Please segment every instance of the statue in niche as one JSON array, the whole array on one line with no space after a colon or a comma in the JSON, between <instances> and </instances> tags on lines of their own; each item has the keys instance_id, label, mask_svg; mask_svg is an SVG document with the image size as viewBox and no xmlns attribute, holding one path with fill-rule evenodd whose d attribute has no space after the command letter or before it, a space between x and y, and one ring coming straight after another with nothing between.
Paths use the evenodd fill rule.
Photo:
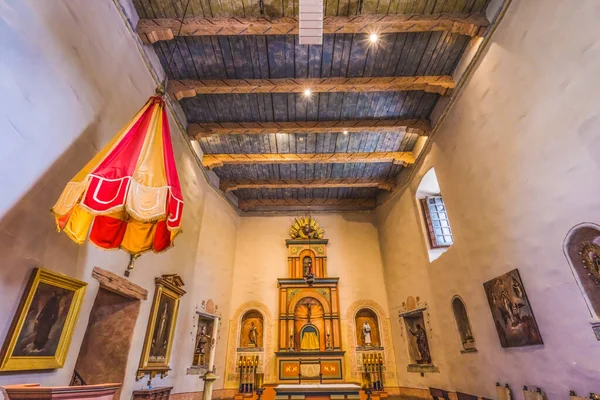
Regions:
<instances>
[{"instance_id":1,"label":"statue in niche","mask_svg":"<svg viewBox=\"0 0 600 400\"><path fill-rule=\"evenodd\" d=\"M371 336L371 328L370 324L366 321L365 321L362 328L363 338L363 344L366 346L370 346L372 345Z\"/></svg>"},{"instance_id":2,"label":"statue in niche","mask_svg":"<svg viewBox=\"0 0 600 400\"><path fill-rule=\"evenodd\" d=\"M306 256L303 260L303 276L306 277L312 275L312 259L310 256Z\"/></svg>"},{"instance_id":3,"label":"statue in niche","mask_svg":"<svg viewBox=\"0 0 600 400\"><path fill-rule=\"evenodd\" d=\"M579 253L581 256L582 263L584 267L588 272L589 276L595 281L596 285L600 285L600 245L592 242L586 241L581 244Z\"/></svg>"},{"instance_id":4,"label":"statue in niche","mask_svg":"<svg viewBox=\"0 0 600 400\"><path fill-rule=\"evenodd\" d=\"M251 322L251 326L248 335L248 347L256 347L257 345L257 337L258 339L257 329L254 322Z\"/></svg>"},{"instance_id":5,"label":"statue in niche","mask_svg":"<svg viewBox=\"0 0 600 400\"><path fill-rule=\"evenodd\" d=\"M196 349L196 354L198 357L198 365L205 365L206 361L206 346L210 341L210 336L206 332L206 326L202 326L199 334L198 341Z\"/></svg>"},{"instance_id":6,"label":"statue in niche","mask_svg":"<svg viewBox=\"0 0 600 400\"><path fill-rule=\"evenodd\" d=\"M431 364L431 357L429 349L428 341L425 329L421 326L420 322L416 324L416 329L410 329L410 333L416 338L417 346L418 351L420 355L420 360L417 360L417 363L422 364Z\"/></svg>"}]
</instances>

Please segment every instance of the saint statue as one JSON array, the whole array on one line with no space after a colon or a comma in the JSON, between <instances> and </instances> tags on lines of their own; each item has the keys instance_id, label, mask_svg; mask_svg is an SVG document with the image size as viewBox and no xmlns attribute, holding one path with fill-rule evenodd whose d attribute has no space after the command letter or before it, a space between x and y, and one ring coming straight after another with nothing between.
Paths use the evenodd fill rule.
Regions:
<instances>
[{"instance_id":1,"label":"saint statue","mask_svg":"<svg viewBox=\"0 0 600 400\"><path fill-rule=\"evenodd\" d=\"M371 341L371 327L367 320L365 321L362 328L363 338L363 344L366 346L371 346L372 342Z\"/></svg>"},{"instance_id":2,"label":"saint statue","mask_svg":"<svg viewBox=\"0 0 600 400\"><path fill-rule=\"evenodd\" d=\"M425 329L418 323L416 325L416 330L410 329L411 334L416 337L417 347L418 351L420 355L420 359L416 362L421 363L431 364L431 356L429 350L428 341Z\"/></svg>"},{"instance_id":3,"label":"saint statue","mask_svg":"<svg viewBox=\"0 0 600 400\"><path fill-rule=\"evenodd\" d=\"M248 339L249 339L248 343L248 347L256 347L257 345L257 329L254 322L251 322L251 326L248 335Z\"/></svg>"},{"instance_id":4,"label":"saint statue","mask_svg":"<svg viewBox=\"0 0 600 400\"><path fill-rule=\"evenodd\" d=\"M210 338L210 336L206 334L206 326L202 326L202 327L199 334L198 339L196 350L196 354L198 357L198 362L197 360L198 365L204 365L205 363L205 350L206 346L209 342Z\"/></svg>"},{"instance_id":5,"label":"saint statue","mask_svg":"<svg viewBox=\"0 0 600 400\"><path fill-rule=\"evenodd\" d=\"M52 294L50 298L46 303L37 317L35 321L35 335L33 343L35 350L42 350L48 341L53 326L56 322L59 315L59 309L60 297L56 291L52 291Z\"/></svg>"},{"instance_id":6,"label":"saint statue","mask_svg":"<svg viewBox=\"0 0 600 400\"><path fill-rule=\"evenodd\" d=\"M157 357L166 357L166 350L168 342L167 328L169 316L168 315L168 305L166 300L163 305L162 310L155 334L152 343L152 356Z\"/></svg>"},{"instance_id":7,"label":"saint statue","mask_svg":"<svg viewBox=\"0 0 600 400\"><path fill-rule=\"evenodd\" d=\"M306 277L312 274L312 258L308 256L305 256L303 260L303 276Z\"/></svg>"}]
</instances>

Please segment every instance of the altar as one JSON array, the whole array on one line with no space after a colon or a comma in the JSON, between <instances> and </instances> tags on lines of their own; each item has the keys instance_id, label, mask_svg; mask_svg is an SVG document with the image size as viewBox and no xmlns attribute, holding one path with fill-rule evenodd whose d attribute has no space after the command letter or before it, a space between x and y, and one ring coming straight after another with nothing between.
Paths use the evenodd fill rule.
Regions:
<instances>
[{"instance_id":1,"label":"altar","mask_svg":"<svg viewBox=\"0 0 600 400\"><path fill-rule=\"evenodd\" d=\"M300 400L310 396L314 400L336 399L340 400L357 398L361 388L370 388L374 397L385 397L384 382L396 381L393 354L386 344L390 335L389 323L382 308L371 300L355 300L345 312L340 311L339 277L329 276L327 265L327 248L329 241L323 237L323 228L310 216L295 219L285 245L287 249L287 268L282 268L284 277L277 278L277 291L274 299L277 303L277 315L270 314L269 307L259 302L253 301L241 305L233 316L229 338L230 343L225 388L238 388L237 400L252 397L254 390L266 388L265 399L271 400L276 393L278 399Z\"/></svg>"},{"instance_id":2,"label":"altar","mask_svg":"<svg viewBox=\"0 0 600 400\"><path fill-rule=\"evenodd\" d=\"M276 394L275 399L278 400L302 400L307 398L315 400L318 398L344 400L344 399L353 400L358 400L360 397L360 393L361 387L356 384L350 384L342 383L340 384L279 384L274 389Z\"/></svg>"}]
</instances>

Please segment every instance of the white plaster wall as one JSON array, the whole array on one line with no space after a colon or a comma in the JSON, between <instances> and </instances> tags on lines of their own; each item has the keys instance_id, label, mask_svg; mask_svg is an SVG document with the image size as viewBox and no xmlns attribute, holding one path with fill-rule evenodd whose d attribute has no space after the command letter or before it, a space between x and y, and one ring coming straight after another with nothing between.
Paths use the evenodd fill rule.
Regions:
<instances>
[{"instance_id":1,"label":"white plaster wall","mask_svg":"<svg viewBox=\"0 0 600 400\"><path fill-rule=\"evenodd\" d=\"M543 2L514 1L467 85L434 137L432 147L406 190L392 198L376 211L390 308L394 314L408 295L419 296L430 303L434 328L432 349L435 363L440 364L440 374L428 374L424 377L402 371L406 361L406 343L399 335L397 318L393 325L401 386L438 386L493 397L495 381L508 382L520 399L522 385L539 386L553 399L566 398L570 389L582 394L600 390L600 342L595 339L590 324L590 316L562 251L563 238L574 224L600 221L600 187L597 183L600 172L600 81L597 76L600 66L600 5L594 0L572 2L549 0ZM507 349L501 349L483 288L482 283L515 268L519 269L545 344L541 346ZM455 244L435 262L428 263L415 194L420 179L431 167L435 167L455 236ZM451 311L451 299L456 293L465 300L479 352L462 355Z\"/></svg>"},{"instance_id":2,"label":"white plaster wall","mask_svg":"<svg viewBox=\"0 0 600 400\"><path fill-rule=\"evenodd\" d=\"M329 239L327 250L327 271L329 277L340 277L339 286L340 307L341 317L346 318L345 314L349 306L356 300L373 300L387 310L387 299L384 290L383 271L377 233L372 214L350 213L346 214L317 214L313 216L324 229L324 238ZM230 317L234 314L237 307L249 301L263 302L275 318L278 314L278 301L277 278L288 278L287 248L284 241L289 238L289 230L296 215L287 216L242 217L238 227L233 286Z\"/></svg>"},{"instance_id":3,"label":"white plaster wall","mask_svg":"<svg viewBox=\"0 0 600 400\"><path fill-rule=\"evenodd\" d=\"M53 218L48 211L60 194L66 183L134 114L154 91L155 86L131 35L112 0L33 1L4 1L0 6L0 129L2 140L0 148L0 239L0 340L4 340L26 283L33 267L41 266L89 282L88 288L65 366L55 371L27 373L0 374L0 384L36 382L46 385L68 385L99 285L90 275L94 265L122 275L129 257L121 251L103 251L91 246L77 246L64 235L56 233ZM179 273L185 281L188 293L182 298L169 377L152 381L156 385L175 384L174 392L202 390L202 381L196 376L186 376L185 371L192 361L194 333L194 313L201 301L210 298L225 307L232 289L227 283L233 271L233 253L238 217L231 207L209 186L176 125L170 121L176 159L185 199L182 234L176 240L174 248L160 255L146 254L138 260L130 280L149 290L149 300L142 302L140 314L134 333L122 398L129 399L132 390L142 387L146 380L134 382L154 291L154 277L167 273ZM224 368L224 357L217 359L217 370Z\"/></svg>"}]
</instances>

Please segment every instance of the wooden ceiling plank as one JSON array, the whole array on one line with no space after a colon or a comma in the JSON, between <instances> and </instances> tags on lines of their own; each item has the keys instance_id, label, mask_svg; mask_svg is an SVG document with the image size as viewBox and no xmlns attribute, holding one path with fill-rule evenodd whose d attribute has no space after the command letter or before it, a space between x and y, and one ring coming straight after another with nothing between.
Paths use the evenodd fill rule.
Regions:
<instances>
[{"instance_id":1,"label":"wooden ceiling plank","mask_svg":"<svg viewBox=\"0 0 600 400\"><path fill-rule=\"evenodd\" d=\"M409 165L414 164L415 158L412 152L385 152L357 153L298 153L274 154L270 153L252 154L248 153L244 154L203 154L202 163L206 168L213 169L227 165L283 164L329 163L334 164L361 163L381 163L390 162L394 164Z\"/></svg>"},{"instance_id":2,"label":"wooden ceiling plank","mask_svg":"<svg viewBox=\"0 0 600 400\"><path fill-rule=\"evenodd\" d=\"M430 129L429 121L424 119L412 119L390 120L382 119L384 120L361 120L327 121L287 122L252 122L230 123L191 123L188 127L188 134L195 138L199 138L209 136L214 134L219 135L225 134L238 135L242 134L303 133L338 133L346 131L352 133L367 131L372 132L397 132L401 130L408 130L412 133L416 133L422 135L426 135Z\"/></svg>"},{"instance_id":3,"label":"wooden ceiling plank","mask_svg":"<svg viewBox=\"0 0 600 400\"><path fill-rule=\"evenodd\" d=\"M445 31L474 37L478 35L481 27L488 26L489 22L482 12L467 14L458 14L454 13L423 15L413 14L342 16L328 16L324 18L323 27L324 34L343 33L369 33L375 31L381 34L389 33L410 32ZM181 30L181 36L250 35L298 34L298 19L294 17L265 18L257 17L221 18L186 18ZM173 40L179 29L181 19L173 18L155 18L153 19L140 19L137 26L137 31L143 41L150 44L163 40ZM221 10L228 14L230 10Z\"/></svg>"},{"instance_id":4,"label":"wooden ceiling plank","mask_svg":"<svg viewBox=\"0 0 600 400\"><path fill-rule=\"evenodd\" d=\"M281 210L293 211L298 209L310 207L311 211L321 211L334 210L338 211L347 210L366 210L376 208L376 198L341 198L337 199L327 198L300 198L266 199L243 199L238 202L238 207L245 211L254 210L258 211Z\"/></svg>"}]
</instances>

